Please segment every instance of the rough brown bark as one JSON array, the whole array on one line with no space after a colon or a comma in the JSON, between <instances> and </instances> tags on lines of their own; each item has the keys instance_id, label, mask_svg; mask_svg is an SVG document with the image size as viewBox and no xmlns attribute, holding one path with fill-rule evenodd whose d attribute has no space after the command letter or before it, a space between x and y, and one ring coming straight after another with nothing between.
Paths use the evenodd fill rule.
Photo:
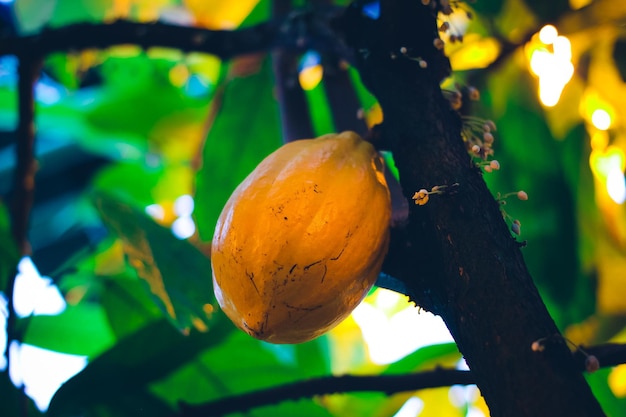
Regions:
<instances>
[{"instance_id":1,"label":"rough brown bark","mask_svg":"<svg viewBox=\"0 0 626 417\"><path fill-rule=\"evenodd\" d=\"M435 11L417 0L382 0L379 20L366 19L355 6L349 11L343 23L348 42L356 49L358 65L363 81L380 101L384 114L383 137L393 152L406 198L410 200L415 190L459 183L453 192L432 196L425 206L412 205L407 232L408 241L399 273L418 303L444 319L473 373L493 416L600 416L604 414L579 370L575 366L567 346L558 338L541 353L531 350L532 341L559 333L541 299L526 268L519 246L504 222L498 205L487 188L479 170L472 165L460 135L460 120L442 95L439 84L448 71L448 60L432 44L438 36ZM416 58L427 61L427 68L422 68Z\"/></svg>"}]
</instances>

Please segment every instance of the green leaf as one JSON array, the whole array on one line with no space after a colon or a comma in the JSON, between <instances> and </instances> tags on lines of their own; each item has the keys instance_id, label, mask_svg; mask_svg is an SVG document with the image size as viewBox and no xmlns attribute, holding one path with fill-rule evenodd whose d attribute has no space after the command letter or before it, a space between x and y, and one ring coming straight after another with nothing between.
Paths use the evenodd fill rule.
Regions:
<instances>
[{"instance_id":1,"label":"green leaf","mask_svg":"<svg viewBox=\"0 0 626 417\"><path fill-rule=\"evenodd\" d=\"M396 396L388 396L382 393L368 392L353 392L342 395L327 397L325 403L334 416L374 416L379 417L381 414L377 411ZM401 405L392 408L395 410L387 416L392 417Z\"/></svg>"},{"instance_id":2,"label":"green leaf","mask_svg":"<svg viewBox=\"0 0 626 417\"><path fill-rule=\"evenodd\" d=\"M528 33L531 31L536 31L540 24L537 20L536 16L529 9L524 0L503 0L502 7L496 19L492 19L489 25L492 26L491 33L498 32L502 34L507 38L516 41L521 41L522 34Z\"/></svg>"},{"instance_id":3,"label":"green leaf","mask_svg":"<svg viewBox=\"0 0 626 417\"><path fill-rule=\"evenodd\" d=\"M524 190L530 195L528 201L518 201L515 197L509 198L503 207L512 219L520 219L522 232L519 240L528 240L528 245L522 249L528 268L539 288L549 309L560 328L584 318L593 311L594 295L588 277L583 275L579 258L579 230L576 218L585 204L593 212L593 183L590 178L583 178L582 172L589 176L589 168L582 165L585 158L582 153L586 146L584 133L581 128L571 130L563 140L554 139L547 125L544 112L538 102L532 80L511 63L489 77L481 99L496 108L506 110L494 115L498 128L494 145L495 155L501 166L501 170L484 176L493 194ZM583 304L573 304L586 295L588 302Z\"/></svg>"},{"instance_id":4,"label":"green leaf","mask_svg":"<svg viewBox=\"0 0 626 417\"><path fill-rule=\"evenodd\" d=\"M103 20L112 6L110 0L99 0L83 1L77 2L73 0L56 0L53 14L49 23L52 26L63 26L73 23L89 21L99 22Z\"/></svg>"},{"instance_id":5,"label":"green leaf","mask_svg":"<svg viewBox=\"0 0 626 417\"><path fill-rule=\"evenodd\" d=\"M79 68L81 64L79 55L75 54L53 53L46 58L44 65L46 72L61 84L69 89L74 90L78 88L80 81L78 76L79 72Z\"/></svg>"},{"instance_id":6,"label":"green leaf","mask_svg":"<svg viewBox=\"0 0 626 417\"><path fill-rule=\"evenodd\" d=\"M163 378L192 359L202 351L220 343L233 327L221 313L216 313L210 332L191 331L188 337L179 332L167 320L160 320L149 324L130 336L122 340L112 348L89 363L87 367L64 384L53 397L48 411L51 416L78 415L85 414L98 407L114 405L124 398L131 399L137 394L141 394L148 384Z\"/></svg>"},{"instance_id":7,"label":"green leaf","mask_svg":"<svg viewBox=\"0 0 626 417\"><path fill-rule=\"evenodd\" d=\"M293 345L272 345L255 339L241 331L235 331L222 343L205 352L196 360L183 367L168 377L152 385L152 392L156 393L173 405L181 401L189 403L200 403L228 396L262 389L306 379L311 376L311 372L300 366L295 354L290 357L289 352L294 353L297 347Z\"/></svg>"},{"instance_id":8,"label":"green leaf","mask_svg":"<svg viewBox=\"0 0 626 417\"><path fill-rule=\"evenodd\" d=\"M186 123L202 122L206 116L207 98L191 97L183 93L179 87L172 85L169 79L169 71L179 62L172 60L152 57L137 48L137 56L129 57L108 56L101 69L106 84L97 90L98 99L88 106L83 106L84 117L92 127L103 132L128 135L132 134L145 140L157 135L153 130L163 120L170 117L178 117L181 124ZM79 106L80 102L68 101L68 105ZM184 59L180 55L177 59Z\"/></svg>"},{"instance_id":9,"label":"green leaf","mask_svg":"<svg viewBox=\"0 0 626 417\"><path fill-rule=\"evenodd\" d=\"M360 79L360 75L358 71L353 67L349 67L348 74L358 98L364 110L368 110L377 103L377 99L363 84Z\"/></svg>"},{"instance_id":10,"label":"green leaf","mask_svg":"<svg viewBox=\"0 0 626 417\"><path fill-rule=\"evenodd\" d=\"M315 377L328 374L330 371L330 355L328 341L327 337L321 337L305 343L295 344L273 344L260 341L262 349L272 352L282 365L293 367L297 367L303 378Z\"/></svg>"},{"instance_id":11,"label":"green leaf","mask_svg":"<svg viewBox=\"0 0 626 417\"><path fill-rule=\"evenodd\" d=\"M443 364L445 362L460 360L461 356L455 343L444 343L442 344L432 345L421 348L394 363L390 364L382 374L386 375L391 374L400 374L422 370L435 364Z\"/></svg>"},{"instance_id":12,"label":"green leaf","mask_svg":"<svg viewBox=\"0 0 626 417\"><path fill-rule=\"evenodd\" d=\"M311 377L318 376L330 373L331 369L330 365L330 348L326 337L321 337L305 343L295 345L297 362L299 370L307 377Z\"/></svg>"},{"instance_id":13,"label":"green leaf","mask_svg":"<svg viewBox=\"0 0 626 417\"><path fill-rule=\"evenodd\" d=\"M375 393L349 393L346 395L327 397L325 403L334 415L364 415L393 416L412 393L405 393L391 396ZM420 349L400 360L388 366L380 375L393 375L410 373L442 364L458 361L461 356L455 343L446 343L437 345L428 346Z\"/></svg>"},{"instance_id":14,"label":"green leaf","mask_svg":"<svg viewBox=\"0 0 626 417\"><path fill-rule=\"evenodd\" d=\"M153 417L172 417L174 414L174 409L164 402L159 398L143 389L137 389L126 393L121 393L115 400L95 405L89 408L89 417L137 417L138 414Z\"/></svg>"},{"instance_id":15,"label":"green leaf","mask_svg":"<svg viewBox=\"0 0 626 417\"><path fill-rule=\"evenodd\" d=\"M83 302L75 306L68 306L63 312L56 316L38 315L29 318L23 342L54 351L79 355L95 356L112 345L115 341L103 310L99 305L87 302Z\"/></svg>"},{"instance_id":16,"label":"green leaf","mask_svg":"<svg viewBox=\"0 0 626 417\"><path fill-rule=\"evenodd\" d=\"M219 378L220 384L213 389L225 393L240 393L261 388L265 388L297 380L304 376L296 365L283 363L265 343L261 342L242 332L236 331L221 345L202 355L200 359L203 366Z\"/></svg>"},{"instance_id":17,"label":"green leaf","mask_svg":"<svg viewBox=\"0 0 626 417\"><path fill-rule=\"evenodd\" d=\"M314 130L316 135L320 136L324 134L332 133L336 130L334 125L332 113L328 104L328 100L324 86L322 81L314 88L305 92L309 107L310 116L313 124Z\"/></svg>"},{"instance_id":18,"label":"green leaf","mask_svg":"<svg viewBox=\"0 0 626 417\"><path fill-rule=\"evenodd\" d=\"M138 204L147 206L154 203L154 198L151 192L156 186L163 171L163 167L149 169L143 162L124 162L111 165L105 168L94 178L93 185L95 189L105 191Z\"/></svg>"},{"instance_id":19,"label":"green leaf","mask_svg":"<svg viewBox=\"0 0 626 417\"><path fill-rule=\"evenodd\" d=\"M259 0L254 8L246 18L245 18L240 27L247 27L265 22L269 20L271 16L271 0Z\"/></svg>"},{"instance_id":20,"label":"green leaf","mask_svg":"<svg viewBox=\"0 0 626 417\"><path fill-rule=\"evenodd\" d=\"M211 326L213 312L217 307L212 287L210 259L186 241L175 238L171 231L158 225L142 212L104 193L97 193L94 198L95 204L106 226L114 233L122 239L125 254L130 264L137 272L138 276L147 282L153 295L158 299L159 305L179 329L186 331L193 325L201 330Z\"/></svg>"},{"instance_id":21,"label":"green leaf","mask_svg":"<svg viewBox=\"0 0 626 417\"><path fill-rule=\"evenodd\" d=\"M15 2L14 13L17 24L21 33L28 34L37 31L47 24L48 24L54 12L56 2L45 0L24 0L17 2Z\"/></svg>"},{"instance_id":22,"label":"green leaf","mask_svg":"<svg viewBox=\"0 0 626 417\"><path fill-rule=\"evenodd\" d=\"M586 378L592 390L594 395L602 406L604 412L610 417L618 417L623 416L624 411L626 408L626 398L618 398L614 395L609 386L607 380L612 368L604 368L590 374L586 374Z\"/></svg>"},{"instance_id":23,"label":"green leaf","mask_svg":"<svg viewBox=\"0 0 626 417\"><path fill-rule=\"evenodd\" d=\"M269 62L265 62L259 72L242 78L234 78L226 84L221 108L207 137L202 154L202 166L196 177L195 209L194 214L201 239L207 241L211 240L217 219L229 196L236 187L256 166L263 158L281 145L281 137L278 108L273 94L273 82Z\"/></svg>"},{"instance_id":24,"label":"green leaf","mask_svg":"<svg viewBox=\"0 0 626 417\"><path fill-rule=\"evenodd\" d=\"M424 347L389 365L380 375L399 375L412 373L434 368L437 366L454 366L459 360L461 356L455 343L441 343L443 344L432 345ZM400 408L415 393L411 391L392 395L376 404L372 404L371 409L371 414L377 417L390 416L395 415ZM420 392L420 397L424 394ZM449 407L448 402L445 406Z\"/></svg>"},{"instance_id":25,"label":"green leaf","mask_svg":"<svg viewBox=\"0 0 626 417\"><path fill-rule=\"evenodd\" d=\"M102 288L100 294L100 301L106 313L110 327L115 335L120 338L130 335L148 323L162 317L162 313L152 299L146 290L145 284L137 276L116 276L114 277L102 277Z\"/></svg>"},{"instance_id":26,"label":"green leaf","mask_svg":"<svg viewBox=\"0 0 626 417\"><path fill-rule=\"evenodd\" d=\"M171 57L166 53L145 52L138 47L129 52L122 52L118 49L97 53L97 59L103 61L94 71L103 77L102 85L80 89L64 95L54 104L40 106L37 119L38 128L58 140L77 142L81 147L89 152L128 162L132 160L146 162L146 153L150 156L147 170L161 163L179 162L183 154L188 160L197 154L202 135L209 99L214 90L208 89L200 98L186 93L184 87L173 85L170 79L170 72L177 65L184 65L185 56L179 51L172 50ZM69 84L80 82L73 73L78 59L55 54L47 62L57 78ZM219 63L213 59L209 64L190 60L187 70L214 72ZM7 94L0 90L0 99ZM0 113L0 125L4 116ZM132 52L136 56L126 56ZM206 65L212 67L208 71Z\"/></svg>"},{"instance_id":27,"label":"green leaf","mask_svg":"<svg viewBox=\"0 0 626 417\"><path fill-rule=\"evenodd\" d=\"M270 405L255 409L249 414L254 417L291 417L296 416L319 417L330 417L334 415L328 411L328 410L315 402L311 399L303 399L295 401L288 401L275 405ZM363 416L367 413L354 413L353 416Z\"/></svg>"},{"instance_id":28,"label":"green leaf","mask_svg":"<svg viewBox=\"0 0 626 417\"><path fill-rule=\"evenodd\" d=\"M4 291L7 287L9 280L12 279L20 259L20 255L10 231L9 216L8 212L3 204L0 203L0 291Z\"/></svg>"}]
</instances>

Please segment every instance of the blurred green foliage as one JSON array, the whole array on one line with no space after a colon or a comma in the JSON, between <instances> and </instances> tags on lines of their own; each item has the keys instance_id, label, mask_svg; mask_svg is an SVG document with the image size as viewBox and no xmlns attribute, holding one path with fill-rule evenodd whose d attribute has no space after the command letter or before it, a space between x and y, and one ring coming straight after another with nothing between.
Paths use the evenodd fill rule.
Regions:
<instances>
[{"instance_id":1,"label":"blurred green foliage","mask_svg":"<svg viewBox=\"0 0 626 417\"><path fill-rule=\"evenodd\" d=\"M355 324L342 325L332 334L302 345L267 345L236 331L215 306L207 248L217 217L230 193L261 159L281 144L280 124L269 56L247 56L226 63L202 54L183 54L177 51L121 46L105 50L59 53L46 57L44 86L38 89L37 121L41 171L37 181L53 177L56 188L40 192L48 199L37 203L32 222L47 225L32 233L35 258L53 247L59 266L50 274L69 302L66 311L56 316L35 315L17 321L21 341L55 351L89 356L89 365L57 391L48 415L135 416L138 410L150 416L170 416L179 401L195 403L317 376L331 375L337 369L385 374L406 373L432 368L436 364L455 366L460 357L454 344L427 346L386 367L372 363ZM495 154L503 169L484 176L494 194L524 189L531 198L526 202L507 200L506 214L521 220L526 262L559 327L579 344L624 340L626 302L609 307L596 288L613 293L624 288L623 275L600 274L604 265L626 257L620 232L626 225L623 208L614 206L610 219L598 193L605 192L588 165L593 129L579 108L584 89L601 89L597 80L577 73L554 110L539 104L535 79L530 75L522 44L497 64L468 60L453 80L478 86L482 94L472 113L497 122ZM223 21L224 27L260 22L270 17L270 0L240 2L241 11L218 7L218 1L209 1L202 7L192 1L105 1L89 2L18 0L13 7L19 31L26 33L79 21L101 22L118 16L146 21L152 16L184 18L190 23ZM572 16L606 13L591 38L610 32L623 11L605 12L603 0L575 13L566 1L485 0L472 4L474 16L468 31L505 45L541 28L540 21L567 22L577 58L594 61L594 45L577 38ZM338 395L259 408L248 413L254 416L394 415L407 399L416 395L425 402L424 415L467 415L470 406L485 410L479 399L454 407L446 390L386 396L372 393ZM0 63L0 129L8 132L16 123L15 62L5 57ZM19 259L10 237L7 210L0 206L0 287L5 289ZM626 405L606 381L612 369L604 369L588 378L609 416L618 417ZM194 195L193 219L197 230L189 241L173 236L170 226L180 217L175 202L182 195ZM315 128L320 133L333 129L322 84L307 93ZM19 391L0 373L0 415L17 416ZM107 226L109 234L76 247L64 242L70 232ZM88 174L70 172L75 151L107 161ZM355 69L348 69L364 109L375 107L375 100L360 84ZM13 169L12 152L0 150L0 175ZM603 64L607 73L614 67L624 73L623 56L610 50L613 62ZM610 142L623 147L625 133L617 128L609 132ZM597 241L614 250L615 258L600 257ZM348 362L337 364L344 348L357 345ZM85 176L86 184L63 188L75 176ZM624 34L613 35L616 51L623 51ZM62 203L52 204L56 193L63 193ZM28 416L39 414L29 402ZM53 220L65 216L63 229ZM151 205L159 214L145 214Z\"/></svg>"}]
</instances>

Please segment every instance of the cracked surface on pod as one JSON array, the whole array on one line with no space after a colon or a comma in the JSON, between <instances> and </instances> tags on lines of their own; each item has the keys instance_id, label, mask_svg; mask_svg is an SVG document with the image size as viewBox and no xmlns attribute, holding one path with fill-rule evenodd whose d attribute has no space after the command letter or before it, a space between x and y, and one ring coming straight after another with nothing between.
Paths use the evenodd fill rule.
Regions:
<instances>
[{"instance_id":1,"label":"cracked surface on pod","mask_svg":"<svg viewBox=\"0 0 626 417\"><path fill-rule=\"evenodd\" d=\"M376 280L388 247L391 210L389 193L383 172L383 161L373 147L354 132L342 132L288 143L266 157L232 194L219 217L212 243L211 257L214 288L219 304L235 325L254 337L274 343L298 343L310 340L326 332L346 318L365 296Z\"/></svg>"}]
</instances>

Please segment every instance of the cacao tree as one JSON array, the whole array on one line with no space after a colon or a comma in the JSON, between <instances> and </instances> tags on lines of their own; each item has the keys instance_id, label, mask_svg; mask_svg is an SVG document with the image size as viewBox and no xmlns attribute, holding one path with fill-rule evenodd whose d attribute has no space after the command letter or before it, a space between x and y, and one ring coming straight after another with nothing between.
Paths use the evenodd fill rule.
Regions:
<instances>
[{"instance_id":1,"label":"cacao tree","mask_svg":"<svg viewBox=\"0 0 626 417\"><path fill-rule=\"evenodd\" d=\"M623 25L626 7L607 0L543 2L531 0L456 2L427 0L333 1L99 1L84 3L16 0L0 3L0 158L2 195L0 273L7 337L0 409L6 416L200 416L246 413L252 415L401 415L419 398L419 415L569 416L620 416L626 406L625 300L624 133L626 74ZM394 304L375 317L398 315L398 310L429 312L441 318L455 342L430 344L386 363L374 362L353 316L325 335L303 344L270 345L238 331L219 309L212 289L210 247L216 221L229 195L263 158L286 142L349 130L360 134L384 156L393 210L390 245L375 287L363 304L374 305L380 294L393 294ZM40 401L23 366L29 346L80 356L87 365ZM23 289L30 258L48 280L45 289L61 295L63 307L54 312L43 310L44 293ZM369 195L353 195L366 213ZM404 327L400 332L420 337L418 328Z\"/></svg>"}]
</instances>

